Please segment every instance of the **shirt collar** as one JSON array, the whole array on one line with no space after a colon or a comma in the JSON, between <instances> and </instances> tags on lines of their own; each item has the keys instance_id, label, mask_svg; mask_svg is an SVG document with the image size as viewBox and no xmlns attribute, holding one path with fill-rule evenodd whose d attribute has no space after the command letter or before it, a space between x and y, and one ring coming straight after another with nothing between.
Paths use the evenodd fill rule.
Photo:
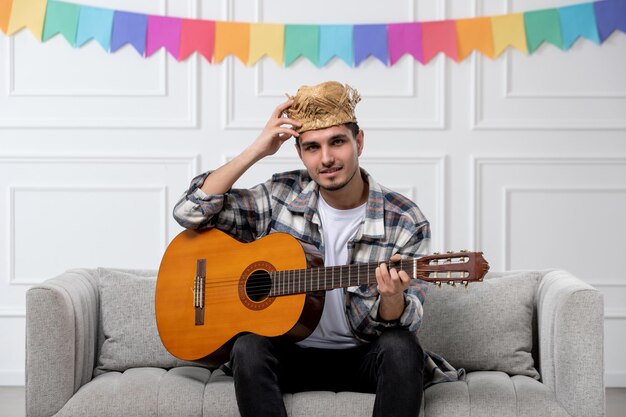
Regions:
<instances>
[{"instance_id":1,"label":"shirt collar","mask_svg":"<svg viewBox=\"0 0 626 417\"><path fill-rule=\"evenodd\" d=\"M384 238L384 196L380 186L365 170L361 168L361 172L367 180L369 185L368 199L366 207L365 219L363 226L357 234L357 238L364 236L372 238ZM312 221L319 225L319 217L317 214L317 208L319 192L319 185L311 180L294 199L286 206L291 212L302 213L307 221Z\"/></svg>"}]
</instances>

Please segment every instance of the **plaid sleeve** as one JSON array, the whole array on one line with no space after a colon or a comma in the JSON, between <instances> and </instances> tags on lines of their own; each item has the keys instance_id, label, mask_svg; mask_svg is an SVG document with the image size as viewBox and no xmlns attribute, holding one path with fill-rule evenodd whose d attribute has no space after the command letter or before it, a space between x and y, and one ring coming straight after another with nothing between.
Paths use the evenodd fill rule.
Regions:
<instances>
[{"instance_id":1,"label":"plaid sleeve","mask_svg":"<svg viewBox=\"0 0 626 417\"><path fill-rule=\"evenodd\" d=\"M376 285L362 286L349 291L350 300L349 304L348 315L355 331L362 338L368 340L379 335L386 329L396 327L406 328L416 332L421 324L423 313L423 304L429 283L419 280L412 280L410 286L405 292L405 310L399 319L391 322L381 321L378 316L378 311L380 299ZM430 232L428 222L423 222L410 236L407 242L396 251L404 258L413 258L425 255L429 251L430 241Z\"/></svg>"},{"instance_id":2,"label":"plaid sleeve","mask_svg":"<svg viewBox=\"0 0 626 417\"><path fill-rule=\"evenodd\" d=\"M270 221L271 215L270 197L267 183L258 185L250 189L231 189L226 194L212 195L207 195L200 188L211 172L207 172L196 177L192 180L189 188L182 196L174 208L173 214L176 221L183 227L193 229L218 228L243 241L252 241L267 229Z\"/></svg>"}]
</instances>

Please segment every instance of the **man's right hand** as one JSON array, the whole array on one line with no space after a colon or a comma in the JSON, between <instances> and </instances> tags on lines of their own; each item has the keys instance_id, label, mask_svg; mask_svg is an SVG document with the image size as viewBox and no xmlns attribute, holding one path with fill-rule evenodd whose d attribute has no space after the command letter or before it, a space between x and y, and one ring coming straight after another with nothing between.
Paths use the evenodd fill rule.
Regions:
<instances>
[{"instance_id":1,"label":"man's right hand","mask_svg":"<svg viewBox=\"0 0 626 417\"><path fill-rule=\"evenodd\" d=\"M285 141L293 137L297 137L300 135L293 129L302 126L299 121L285 117L284 112L293 104L293 100L288 100L276 107L261 133L249 148L260 159L266 156L272 155L276 153Z\"/></svg>"},{"instance_id":2,"label":"man's right hand","mask_svg":"<svg viewBox=\"0 0 626 417\"><path fill-rule=\"evenodd\" d=\"M228 191L241 176L255 163L266 156L272 155L276 153L283 143L292 137L297 137L300 135L292 128L301 126L300 122L283 116L284 111L293 104L293 100L289 100L276 107L262 132L254 142L240 154L230 161L216 170L206 178L200 189L207 195L222 194Z\"/></svg>"}]
</instances>

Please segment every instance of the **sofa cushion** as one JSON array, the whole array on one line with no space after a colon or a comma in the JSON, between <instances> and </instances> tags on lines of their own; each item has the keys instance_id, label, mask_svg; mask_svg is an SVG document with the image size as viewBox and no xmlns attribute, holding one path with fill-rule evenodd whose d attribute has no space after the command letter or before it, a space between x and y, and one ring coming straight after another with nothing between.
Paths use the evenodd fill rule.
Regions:
<instances>
[{"instance_id":1,"label":"sofa cushion","mask_svg":"<svg viewBox=\"0 0 626 417\"><path fill-rule=\"evenodd\" d=\"M533 336L536 320L535 298L539 281L543 274L539 272L516 271L496 274L491 272L482 283L471 283L467 288L446 286L430 290L424 305L424 317L419 333L420 342L424 348L442 355L452 366L470 371L488 370L501 371L511 375L523 375L539 379L539 374L535 368L532 354L533 344Z\"/></svg>"},{"instance_id":2,"label":"sofa cushion","mask_svg":"<svg viewBox=\"0 0 626 417\"><path fill-rule=\"evenodd\" d=\"M150 367L171 368L176 366L196 364L180 360L171 355L164 347L159 337L155 317L154 299L155 295L156 271L134 271L117 269L99 268L98 273L100 297L100 317L103 340L94 374L96 376L108 371L123 371L136 367Z\"/></svg>"}]
</instances>

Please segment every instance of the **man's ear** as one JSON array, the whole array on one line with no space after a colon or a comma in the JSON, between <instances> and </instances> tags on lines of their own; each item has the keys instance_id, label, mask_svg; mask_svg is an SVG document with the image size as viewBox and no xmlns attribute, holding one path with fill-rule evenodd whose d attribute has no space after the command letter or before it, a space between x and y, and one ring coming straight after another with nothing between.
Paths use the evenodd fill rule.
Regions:
<instances>
[{"instance_id":1,"label":"man's ear","mask_svg":"<svg viewBox=\"0 0 626 417\"><path fill-rule=\"evenodd\" d=\"M355 139L356 139L357 148L358 154L358 156L361 156L362 150L363 152L364 140L364 131L361 129L360 129Z\"/></svg>"}]
</instances>

